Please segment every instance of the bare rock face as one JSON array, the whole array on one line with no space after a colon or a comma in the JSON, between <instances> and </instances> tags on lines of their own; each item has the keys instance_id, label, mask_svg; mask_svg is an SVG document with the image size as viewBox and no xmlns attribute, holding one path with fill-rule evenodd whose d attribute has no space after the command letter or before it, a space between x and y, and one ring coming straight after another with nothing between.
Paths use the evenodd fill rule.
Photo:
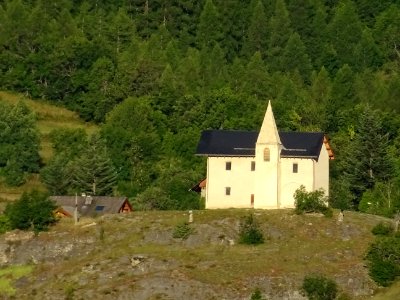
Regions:
<instances>
[{"instance_id":1,"label":"bare rock face","mask_svg":"<svg viewBox=\"0 0 400 300\"><path fill-rule=\"evenodd\" d=\"M50 261L71 256L73 251L78 249L87 244L93 243L94 239L87 238L83 240L75 240L72 238L64 239L61 234L59 238L49 238L49 233L40 233L37 237L32 231L24 231L16 230L5 234L4 234L0 240L0 266L12 264L27 264L31 263L36 264L46 261Z\"/></svg>"},{"instance_id":2,"label":"bare rock face","mask_svg":"<svg viewBox=\"0 0 400 300\"><path fill-rule=\"evenodd\" d=\"M13 259L14 259L16 250L34 238L34 232L28 232L17 230L13 230L15 231L8 232L3 235L0 240L0 267L14 262Z\"/></svg>"}]
</instances>

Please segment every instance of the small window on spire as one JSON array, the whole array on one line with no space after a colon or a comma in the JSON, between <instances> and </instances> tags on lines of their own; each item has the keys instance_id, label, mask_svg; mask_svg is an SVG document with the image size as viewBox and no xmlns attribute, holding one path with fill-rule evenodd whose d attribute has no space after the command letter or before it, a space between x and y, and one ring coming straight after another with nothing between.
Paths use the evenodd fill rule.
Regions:
<instances>
[{"instance_id":1,"label":"small window on spire","mask_svg":"<svg viewBox=\"0 0 400 300\"><path fill-rule=\"evenodd\" d=\"M251 161L251 171L255 171L256 162L255 161Z\"/></svg>"},{"instance_id":2,"label":"small window on spire","mask_svg":"<svg viewBox=\"0 0 400 300\"><path fill-rule=\"evenodd\" d=\"M293 173L298 173L298 163L293 163Z\"/></svg>"},{"instance_id":3,"label":"small window on spire","mask_svg":"<svg viewBox=\"0 0 400 300\"><path fill-rule=\"evenodd\" d=\"M226 163L226 170L231 170L231 165L232 165L230 161L229 161L227 162Z\"/></svg>"},{"instance_id":4,"label":"small window on spire","mask_svg":"<svg viewBox=\"0 0 400 300\"><path fill-rule=\"evenodd\" d=\"M264 161L270 161L270 150L269 148L265 148L264 151Z\"/></svg>"}]
</instances>

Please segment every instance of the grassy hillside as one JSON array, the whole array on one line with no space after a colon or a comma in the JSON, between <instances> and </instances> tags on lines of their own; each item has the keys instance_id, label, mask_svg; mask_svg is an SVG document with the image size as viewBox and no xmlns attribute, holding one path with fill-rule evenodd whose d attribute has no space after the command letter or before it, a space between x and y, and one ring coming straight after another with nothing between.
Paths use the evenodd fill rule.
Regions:
<instances>
[{"instance_id":1,"label":"grassy hillside","mask_svg":"<svg viewBox=\"0 0 400 300\"><path fill-rule=\"evenodd\" d=\"M32 100L25 97L20 94L16 94L2 91L0 91L0 100L11 104L15 104L19 101L24 101L31 110L34 111L37 117L37 124L41 137L41 149L40 154L44 163L52 156L52 146L49 138L49 134L52 130L62 128L83 128L89 133L96 131L98 127L95 125L83 122L76 113L68 110L64 108L53 105L41 100ZM22 192L33 188L44 189L44 187L41 183L37 174L32 174L24 185L16 188L6 186L0 177L0 199L7 200L12 200L19 197Z\"/></svg>"},{"instance_id":2,"label":"grassy hillside","mask_svg":"<svg viewBox=\"0 0 400 300\"><path fill-rule=\"evenodd\" d=\"M97 219L83 220L80 225L74 226L70 220L64 220L49 232L40 234L37 238L27 239L17 243L15 239L9 255L9 264L35 264L32 273L12 282L12 286L17 288L16 295L18 299L86 299L94 297L101 299L248 299L257 286L268 299L294 298L298 293L304 276L313 273L319 273L336 280L341 290L354 299L369 299L376 288L375 284L370 280L363 256L369 244L374 238L370 232L371 228L383 218L352 212L346 213L344 224L337 226L335 218L329 219L316 215L297 216L290 210L254 211L266 238L265 244L258 246L230 245L229 240L237 240L239 219L250 212L246 210L195 211L193 227L195 231L187 240L173 239L172 234L175 226L188 218L186 212L136 212L126 216L115 215ZM136 265L131 259L137 257L142 260Z\"/></svg>"}]
</instances>

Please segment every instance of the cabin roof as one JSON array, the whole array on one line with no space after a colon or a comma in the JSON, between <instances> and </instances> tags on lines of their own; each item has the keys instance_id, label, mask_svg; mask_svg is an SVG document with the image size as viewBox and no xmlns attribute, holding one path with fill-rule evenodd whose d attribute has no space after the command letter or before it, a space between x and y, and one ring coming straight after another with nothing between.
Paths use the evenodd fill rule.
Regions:
<instances>
[{"instance_id":1,"label":"cabin roof","mask_svg":"<svg viewBox=\"0 0 400 300\"><path fill-rule=\"evenodd\" d=\"M203 131L195 154L203 156L247 156L251 157L255 156L255 148L259 132L253 131L241 131L219 130L208 130ZM279 132L279 136L283 146L280 157L307 158L318 159L324 140L324 133L320 132Z\"/></svg>"}]
</instances>

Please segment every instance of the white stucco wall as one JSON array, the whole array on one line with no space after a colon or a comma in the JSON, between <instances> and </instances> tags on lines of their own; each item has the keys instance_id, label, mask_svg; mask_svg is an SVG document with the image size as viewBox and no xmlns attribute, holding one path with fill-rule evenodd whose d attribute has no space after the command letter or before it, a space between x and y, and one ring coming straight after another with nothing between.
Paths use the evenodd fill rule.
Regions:
<instances>
[{"instance_id":1,"label":"white stucco wall","mask_svg":"<svg viewBox=\"0 0 400 300\"><path fill-rule=\"evenodd\" d=\"M251 196L254 192L255 171L251 171L251 162L256 160L254 157L208 157L207 164L208 164L207 177L206 200L206 208L251 208ZM226 162L231 161L231 170L226 170ZM226 187L230 187L231 191L230 195L225 195Z\"/></svg>"},{"instance_id":2,"label":"white stucco wall","mask_svg":"<svg viewBox=\"0 0 400 300\"><path fill-rule=\"evenodd\" d=\"M281 158L281 179L280 190L281 188L280 197L281 197L280 202L281 205L280 208L294 208L294 199L293 194L301 185L305 186L306 190L312 191L314 186L314 160L310 159L290 158ZM298 172L293 174L293 166L294 162L298 164Z\"/></svg>"},{"instance_id":3,"label":"white stucco wall","mask_svg":"<svg viewBox=\"0 0 400 300\"><path fill-rule=\"evenodd\" d=\"M314 185L314 189L316 190L321 188L324 189L326 197L327 196L329 196L329 154L324 145L322 145L318 161L314 163L314 172L315 176Z\"/></svg>"},{"instance_id":4,"label":"white stucco wall","mask_svg":"<svg viewBox=\"0 0 400 300\"><path fill-rule=\"evenodd\" d=\"M329 194L329 157L326 148L322 146L320 155L318 161L312 159L290 158L284 158L276 159L274 147L270 146L271 152L271 159L268 163L263 160L263 146L256 150L257 158L253 157L208 157L207 165L206 208L210 209L217 208L251 208L251 195L254 195L254 208L274 209L275 208L294 208L294 200L293 193L303 184L308 192L322 187ZM298 172L293 174L293 164L298 163ZM226 162L231 161L231 170L226 170ZM255 171L251 171L251 162L256 161ZM230 187L231 191L230 195L226 195L225 187Z\"/></svg>"}]
</instances>

